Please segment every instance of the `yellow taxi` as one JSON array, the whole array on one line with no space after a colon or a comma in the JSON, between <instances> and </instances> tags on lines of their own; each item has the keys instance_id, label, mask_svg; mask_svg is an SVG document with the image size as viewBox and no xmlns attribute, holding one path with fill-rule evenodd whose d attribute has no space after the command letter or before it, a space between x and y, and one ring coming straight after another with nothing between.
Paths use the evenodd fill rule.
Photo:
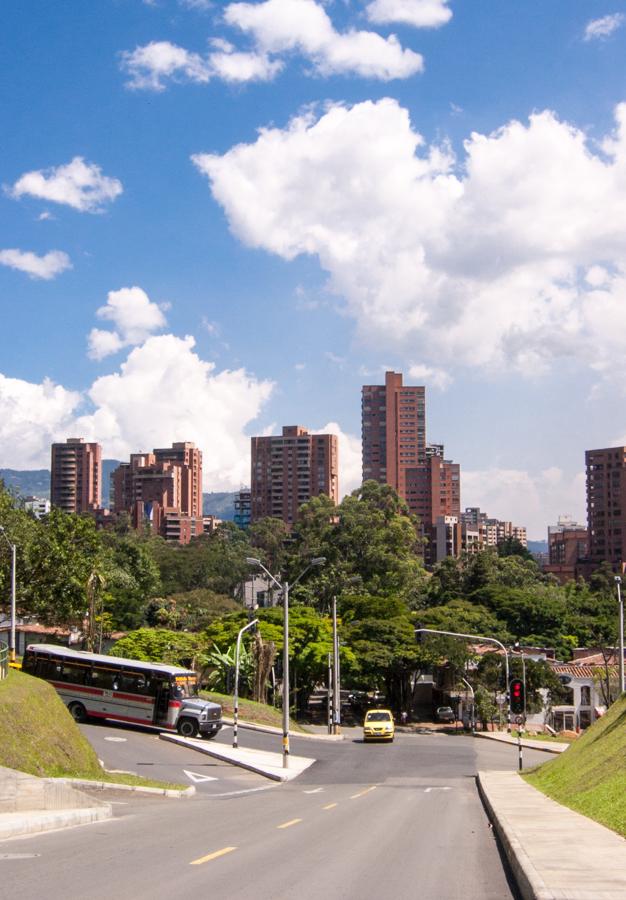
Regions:
<instances>
[{"instance_id":1,"label":"yellow taxi","mask_svg":"<svg viewBox=\"0 0 626 900\"><path fill-rule=\"evenodd\" d=\"M364 742L375 740L393 741L394 737L394 720L391 711L383 709L371 709L366 712L363 728L363 738Z\"/></svg>"}]
</instances>

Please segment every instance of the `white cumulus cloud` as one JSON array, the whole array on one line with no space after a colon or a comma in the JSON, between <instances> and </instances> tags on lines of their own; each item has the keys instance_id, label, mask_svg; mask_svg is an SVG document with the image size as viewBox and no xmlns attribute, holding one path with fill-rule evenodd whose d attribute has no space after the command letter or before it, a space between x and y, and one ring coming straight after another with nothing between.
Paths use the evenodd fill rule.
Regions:
<instances>
[{"instance_id":1,"label":"white cumulus cloud","mask_svg":"<svg viewBox=\"0 0 626 900\"><path fill-rule=\"evenodd\" d=\"M54 250L40 256L32 252L13 248L0 250L0 264L23 272L33 279L50 280L68 269L73 268L69 256L63 251Z\"/></svg>"},{"instance_id":2,"label":"white cumulus cloud","mask_svg":"<svg viewBox=\"0 0 626 900\"><path fill-rule=\"evenodd\" d=\"M513 469L497 468L475 471L461 470L462 507L478 506L491 517L513 522L516 526L526 526L528 538L535 540L547 540L547 525L556 524L559 516L566 513L571 514L578 523L586 524L585 493L585 472L578 472L573 479L560 469L554 467L535 473Z\"/></svg>"},{"instance_id":3,"label":"white cumulus cloud","mask_svg":"<svg viewBox=\"0 0 626 900\"><path fill-rule=\"evenodd\" d=\"M453 380L449 373L437 367L420 364L414 364L409 367L409 375L412 379L417 380L421 383L429 384L438 389L444 392L450 386Z\"/></svg>"},{"instance_id":4,"label":"white cumulus cloud","mask_svg":"<svg viewBox=\"0 0 626 900\"><path fill-rule=\"evenodd\" d=\"M0 467L23 469L44 467L50 468L50 443L70 436L74 415L81 402L80 393L68 390L46 378L41 384L35 384L0 374Z\"/></svg>"},{"instance_id":5,"label":"white cumulus cloud","mask_svg":"<svg viewBox=\"0 0 626 900\"><path fill-rule=\"evenodd\" d=\"M390 23L399 23L421 28L436 28L448 23L452 17L452 12L448 5L448 0L372 0L366 7L366 14L370 21L383 24Z\"/></svg>"},{"instance_id":6,"label":"white cumulus cloud","mask_svg":"<svg viewBox=\"0 0 626 900\"><path fill-rule=\"evenodd\" d=\"M68 164L45 170L36 170L25 173L7 190L10 195L17 199L25 195L60 204L64 204L82 212L100 212L105 204L113 201L124 191L121 182L117 179L103 175L100 167L93 163L87 163L82 157L76 156Z\"/></svg>"},{"instance_id":7,"label":"white cumulus cloud","mask_svg":"<svg viewBox=\"0 0 626 900\"><path fill-rule=\"evenodd\" d=\"M215 364L201 359L194 350L194 339L167 334L150 337L141 345L133 349L118 370L100 377L82 395L45 380L41 385L0 376L0 467L49 467L50 442L77 435L101 443L105 457L126 459L130 453L168 445L173 441L192 440L203 452L205 489L232 490L249 481L250 441L246 431L250 423L257 418L272 391L272 382L259 380L242 369L216 371Z\"/></svg>"},{"instance_id":8,"label":"white cumulus cloud","mask_svg":"<svg viewBox=\"0 0 626 900\"><path fill-rule=\"evenodd\" d=\"M606 15L603 17L589 21L585 27L584 40L587 41L607 38L614 32L623 25L625 18L624 14L618 13Z\"/></svg>"},{"instance_id":9,"label":"white cumulus cloud","mask_svg":"<svg viewBox=\"0 0 626 900\"><path fill-rule=\"evenodd\" d=\"M151 301L143 289L135 286L109 292L106 304L97 310L97 316L114 324L116 330L110 331L94 328L90 333L88 341L88 353L92 358L100 359L125 347L142 343L150 334L165 327L166 319L159 305Z\"/></svg>"},{"instance_id":10,"label":"white cumulus cloud","mask_svg":"<svg viewBox=\"0 0 626 900\"><path fill-rule=\"evenodd\" d=\"M326 75L350 73L385 80L408 77L423 70L423 59L419 54L403 48L395 36L384 37L375 32L351 30L338 33L323 5L312 0L265 0L260 3L232 3L225 7L224 18L228 25L237 27L252 37L260 51L269 54L298 52L310 60L319 74Z\"/></svg>"},{"instance_id":11,"label":"white cumulus cloud","mask_svg":"<svg viewBox=\"0 0 626 900\"><path fill-rule=\"evenodd\" d=\"M177 82L208 83L213 77L229 82L263 81L270 80L283 68L280 60L271 60L263 53L238 51L227 41L216 39L210 42L213 49L204 56L166 41L153 42L122 54L122 67L130 77L127 86L139 90L164 91L168 79Z\"/></svg>"},{"instance_id":12,"label":"white cumulus cloud","mask_svg":"<svg viewBox=\"0 0 626 900\"><path fill-rule=\"evenodd\" d=\"M206 83L215 78L228 82L269 81L284 68L286 55L300 54L316 74L325 76L347 74L383 80L409 77L424 70L422 55L401 46L395 35L384 37L376 32L352 29L341 32L335 28L324 6L314 0L265 0L259 3L230 3L225 6L223 14L224 23L249 37L253 47L243 49L220 37L213 37L205 54L194 52L167 41L154 41L121 54L121 67L130 76L127 84L131 89L163 91L168 81ZM436 0L421 0L422 6L438 6Z\"/></svg>"},{"instance_id":13,"label":"white cumulus cloud","mask_svg":"<svg viewBox=\"0 0 626 900\"><path fill-rule=\"evenodd\" d=\"M549 369L558 358L571 358L598 370L606 359L626 358L626 103L616 107L616 129L602 142L601 153L582 131L548 111L533 114L527 123L512 121L488 135L473 133L465 141L463 158L458 160L447 145L427 145L397 100L383 99L296 117L284 128L264 128L253 143L237 145L222 155L196 154L192 161L209 180L213 196L224 209L233 232L247 245L263 248L289 261L301 254L316 256L365 340L422 358L422 365L446 368L469 366L492 370L508 367L532 378ZM603 284L589 283L597 280L599 268L608 274Z\"/></svg>"}]
</instances>

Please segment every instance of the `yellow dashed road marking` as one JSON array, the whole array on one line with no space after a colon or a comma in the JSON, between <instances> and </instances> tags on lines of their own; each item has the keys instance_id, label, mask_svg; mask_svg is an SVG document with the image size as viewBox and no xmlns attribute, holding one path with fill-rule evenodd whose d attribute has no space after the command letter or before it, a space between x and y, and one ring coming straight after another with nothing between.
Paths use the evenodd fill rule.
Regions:
<instances>
[{"instance_id":1,"label":"yellow dashed road marking","mask_svg":"<svg viewBox=\"0 0 626 900\"><path fill-rule=\"evenodd\" d=\"M236 847L226 847L219 850L213 852L207 855L197 859L191 862L190 865L199 865L220 857L225 855L239 848Z\"/></svg>"},{"instance_id":2,"label":"yellow dashed road marking","mask_svg":"<svg viewBox=\"0 0 626 900\"><path fill-rule=\"evenodd\" d=\"M294 825L301 822L303 820L300 818L297 818L290 820L276 827L279 829L284 829Z\"/></svg>"},{"instance_id":3,"label":"yellow dashed road marking","mask_svg":"<svg viewBox=\"0 0 626 900\"><path fill-rule=\"evenodd\" d=\"M338 805L335 801L335 803L331 803L323 807L324 810L329 810L336 807Z\"/></svg>"},{"instance_id":4,"label":"yellow dashed road marking","mask_svg":"<svg viewBox=\"0 0 626 900\"><path fill-rule=\"evenodd\" d=\"M374 785L356 794L351 796L350 799L356 799L361 797L376 789L377 785Z\"/></svg>"}]
</instances>

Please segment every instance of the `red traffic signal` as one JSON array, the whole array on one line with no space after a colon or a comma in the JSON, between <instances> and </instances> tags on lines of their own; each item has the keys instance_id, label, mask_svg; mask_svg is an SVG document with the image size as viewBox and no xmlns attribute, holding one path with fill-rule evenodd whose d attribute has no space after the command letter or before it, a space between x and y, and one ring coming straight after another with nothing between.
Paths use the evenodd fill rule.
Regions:
<instances>
[{"instance_id":1,"label":"red traffic signal","mask_svg":"<svg viewBox=\"0 0 626 900\"><path fill-rule=\"evenodd\" d=\"M513 714L522 714L524 711L524 699L525 701L524 682L520 679L515 678L510 681L509 687L510 697L510 709Z\"/></svg>"}]
</instances>

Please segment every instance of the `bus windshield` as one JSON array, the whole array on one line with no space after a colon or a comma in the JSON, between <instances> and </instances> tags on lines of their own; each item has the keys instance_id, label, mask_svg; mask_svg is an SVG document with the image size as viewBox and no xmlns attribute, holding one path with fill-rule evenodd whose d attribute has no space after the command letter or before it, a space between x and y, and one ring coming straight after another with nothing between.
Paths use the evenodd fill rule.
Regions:
<instances>
[{"instance_id":1,"label":"bus windshield","mask_svg":"<svg viewBox=\"0 0 626 900\"><path fill-rule=\"evenodd\" d=\"M197 697L198 693L197 677L189 675L191 676L176 676L173 688L173 695L178 699Z\"/></svg>"}]
</instances>

